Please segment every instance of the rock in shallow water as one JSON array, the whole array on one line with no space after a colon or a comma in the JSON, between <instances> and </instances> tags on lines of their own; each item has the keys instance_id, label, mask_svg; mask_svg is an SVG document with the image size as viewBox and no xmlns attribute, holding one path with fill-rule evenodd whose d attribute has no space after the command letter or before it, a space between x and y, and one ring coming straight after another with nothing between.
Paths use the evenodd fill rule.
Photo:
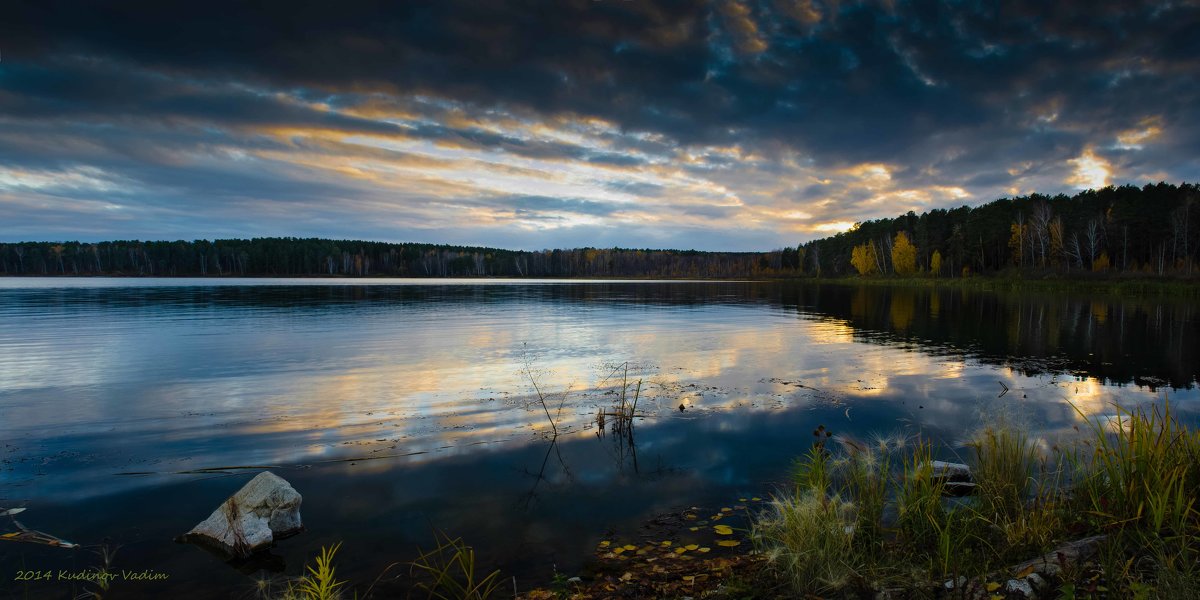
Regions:
<instances>
[{"instance_id":1,"label":"rock in shallow water","mask_svg":"<svg viewBox=\"0 0 1200 600\"><path fill-rule=\"evenodd\" d=\"M244 557L269 546L276 540L299 533L303 529L299 509L303 498L287 481L269 472L264 471L255 477L214 511L209 517L182 536L182 540L212 547L234 557Z\"/></svg>"},{"instance_id":2,"label":"rock in shallow water","mask_svg":"<svg viewBox=\"0 0 1200 600\"><path fill-rule=\"evenodd\" d=\"M973 483L974 481L969 466L965 464L940 461L935 460L930 463L933 473L934 479L943 479L949 483Z\"/></svg>"}]
</instances>

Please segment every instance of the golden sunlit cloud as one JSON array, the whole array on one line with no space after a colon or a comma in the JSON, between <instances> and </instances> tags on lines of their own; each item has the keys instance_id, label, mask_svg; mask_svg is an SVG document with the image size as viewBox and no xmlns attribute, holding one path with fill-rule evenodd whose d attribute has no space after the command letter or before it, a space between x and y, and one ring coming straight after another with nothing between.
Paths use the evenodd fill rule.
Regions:
<instances>
[{"instance_id":1,"label":"golden sunlit cloud","mask_svg":"<svg viewBox=\"0 0 1200 600\"><path fill-rule=\"evenodd\" d=\"M1081 189L1098 189L1106 186L1111 175L1111 164L1101 157L1095 155L1090 147L1079 157L1067 161L1075 167L1074 174L1066 179L1065 183L1076 186Z\"/></svg>"},{"instance_id":2,"label":"golden sunlit cloud","mask_svg":"<svg viewBox=\"0 0 1200 600\"><path fill-rule=\"evenodd\" d=\"M743 54L756 54L761 53L767 49L767 44L758 30L757 25L752 17L750 8L734 0L729 0L718 5L733 38L736 49Z\"/></svg>"},{"instance_id":3,"label":"golden sunlit cloud","mask_svg":"<svg viewBox=\"0 0 1200 600\"><path fill-rule=\"evenodd\" d=\"M1117 147L1124 149L1142 149L1144 143L1152 140L1159 136L1162 132L1162 120L1158 117L1150 117L1140 121L1137 128L1120 132L1117 136Z\"/></svg>"},{"instance_id":4,"label":"golden sunlit cloud","mask_svg":"<svg viewBox=\"0 0 1200 600\"><path fill-rule=\"evenodd\" d=\"M823 233L839 233L847 231L854 227L854 223L845 221L838 221L836 222L832 222L816 224L811 228L815 231Z\"/></svg>"}]
</instances>

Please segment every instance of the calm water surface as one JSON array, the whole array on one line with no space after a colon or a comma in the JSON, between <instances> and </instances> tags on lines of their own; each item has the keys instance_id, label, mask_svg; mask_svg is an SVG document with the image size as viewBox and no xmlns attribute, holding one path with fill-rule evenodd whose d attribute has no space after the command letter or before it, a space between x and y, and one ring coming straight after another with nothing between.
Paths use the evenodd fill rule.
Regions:
<instances>
[{"instance_id":1,"label":"calm water surface","mask_svg":"<svg viewBox=\"0 0 1200 600\"><path fill-rule=\"evenodd\" d=\"M819 424L854 439L895 432L934 436L952 458L970 432L1000 413L1019 419L1048 444L1084 422L1072 405L1093 419L1110 416L1112 401L1130 405L1170 398L1187 420L1197 421L1200 309L1189 301L732 282L544 282L522 281L75 279L10 278L0 282L0 507L26 506L21 522L86 546L76 551L13 543L0 544L0 597L71 597L88 588L61 582L16 583L15 572L24 569L80 570L99 564L98 547L118 548L113 567L168 574L163 582L118 584L122 597L222 597L253 594L254 578L191 546L172 543L263 467L285 477L302 493L306 533L277 544L273 568L294 576L321 546L343 541L338 574L367 585L393 561L409 560L441 530L468 538L487 564L501 568L524 588L581 568L600 539L637 536L645 520L690 506L717 507L770 493ZM594 413L615 400L625 379L641 384L633 444L597 432ZM535 381L559 423L556 441L534 390Z\"/></svg>"}]
</instances>

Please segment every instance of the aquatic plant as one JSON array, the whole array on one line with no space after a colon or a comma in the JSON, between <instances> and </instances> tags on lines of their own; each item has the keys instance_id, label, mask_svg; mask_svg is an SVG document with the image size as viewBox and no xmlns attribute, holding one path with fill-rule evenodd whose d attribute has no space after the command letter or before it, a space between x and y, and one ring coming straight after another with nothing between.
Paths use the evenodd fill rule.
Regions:
<instances>
[{"instance_id":1,"label":"aquatic plant","mask_svg":"<svg viewBox=\"0 0 1200 600\"><path fill-rule=\"evenodd\" d=\"M334 557L341 546L340 542L330 547L322 547L320 553L314 560L314 564L309 564L305 566L306 573L294 581L289 581L283 593L277 600L339 600L342 596L341 589L346 583L337 579L333 562ZM269 586L265 582L261 587L265 590L269 590Z\"/></svg>"},{"instance_id":2,"label":"aquatic plant","mask_svg":"<svg viewBox=\"0 0 1200 600\"><path fill-rule=\"evenodd\" d=\"M410 574L418 578L417 587L429 594L426 598L444 600L483 600L492 596L499 588L500 570L495 570L481 577L477 570L475 550L460 538L452 538L443 532L435 532L436 547L429 551L421 552L417 559L410 563Z\"/></svg>"}]
</instances>

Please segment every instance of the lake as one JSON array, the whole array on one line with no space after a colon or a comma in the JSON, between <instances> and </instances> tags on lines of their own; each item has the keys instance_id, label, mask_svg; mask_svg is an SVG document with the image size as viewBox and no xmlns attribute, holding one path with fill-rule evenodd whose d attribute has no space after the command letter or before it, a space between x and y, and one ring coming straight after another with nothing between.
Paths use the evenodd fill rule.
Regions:
<instances>
[{"instance_id":1,"label":"lake","mask_svg":"<svg viewBox=\"0 0 1200 600\"><path fill-rule=\"evenodd\" d=\"M85 546L77 551L20 543L0 543L0 597L70 598L91 588L82 583L13 581L18 569L81 570L101 564L100 549L116 550L111 567L166 574L160 581L115 583L122 597L253 597L257 565L233 568L195 546L173 543L260 470L271 469L303 494L304 534L279 542L267 563L280 575L296 575L321 548L342 541L337 573L363 590L384 573L377 591L403 588L388 564L411 560L442 531L472 543L484 565L500 569L523 590L583 568L600 539L636 538L652 518L693 506L713 508L767 496L786 481L791 460L808 448L818 425L855 440L895 433L933 438L947 458L966 457L963 440L999 415L1019 421L1048 446L1091 419L1112 417L1114 401L1130 406L1169 399L1187 422L1200 417L1200 307L1190 300L750 282L461 280L2 278L0 296L0 507L25 507L21 523ZM619 401L622 389L639 403L632 438L597 432L596 412Z\"/></svg>"}]
</instances>

